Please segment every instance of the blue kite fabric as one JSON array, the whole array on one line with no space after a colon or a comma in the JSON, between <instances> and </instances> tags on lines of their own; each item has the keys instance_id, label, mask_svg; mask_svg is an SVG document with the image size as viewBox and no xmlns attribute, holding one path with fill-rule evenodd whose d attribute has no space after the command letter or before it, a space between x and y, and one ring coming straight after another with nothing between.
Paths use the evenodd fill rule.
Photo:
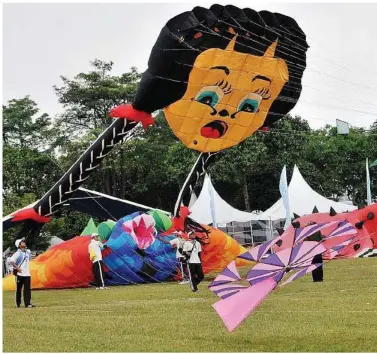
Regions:
<instances>
[{"instance_id":1,"label":"blue kite fabric","mask_svg":"<svg viewBox=\"0 0 377 354\"><path fill-rule=\"evenodd\" d=\"M125 231L125 224L141 216L147 215L137 212L118 220L106 244L112 251L104 256L103 261L108 269L108 278L106 283L111 285L126 284L134 284L164 281L174 278L177 274L178 266L174 249L170 245L165 243L154 237L152 243L142 250L139 245L132 236L130 232ZM172 239L174 236L165 237L166 240Z\"/></svg>"}]
</instances>

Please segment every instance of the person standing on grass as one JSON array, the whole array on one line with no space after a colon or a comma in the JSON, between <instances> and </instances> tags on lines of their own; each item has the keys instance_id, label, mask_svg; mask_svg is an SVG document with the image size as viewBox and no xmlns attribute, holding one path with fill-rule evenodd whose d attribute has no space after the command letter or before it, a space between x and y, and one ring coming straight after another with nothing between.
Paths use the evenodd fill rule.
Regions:
<instances>
[{"instance_id":1,"label":"person standing on grass","mask_svg":"<svg viewBox=\"0 0 377 354\"><path fill-rule=\"evenodd\" d=\"M183 254L183 246L185 242L186 242L182 236L181 232L177 232L177 237L169 241L168 241L162 238L157 238L161 241L166 244L169 244L176 248L176 257L177 261L180 266L182 277L182 281L178 284L187 284L189 281L188 271L188 267L186 258Z\"/></svg>"},{"instance_id":2,"label":"person standing on grass","mask_svg":"<svg viewBox=\"0 0 377 354\"><path fill-rule=\"evenodd\" d=\"M312 261L312 264L320 264L322 265L312 271L312 278L313 282L323 282L323 259L322 254L315 255Z\"/></svg>"},{"instance_id":3,"label":"person standing on grass","mask_svg":"<svg viewBox=\"0 0 377 354\"><path fill-rule=\"evenodd\" d=\"M193 292L198 292L198 285L204 278L204 276L201 259L201 254L202 250L200 242L196 240L196 236L194 232L189 232L188 235L190 240L185 242L183 246L183 254L188 258L190 285Z\"/></svg>"},{"instance_id":4,"label":"person standing on grass","mask_svg":"<svg viewBox=\"0 0 377 354\"><path fill-rule=\"evenodd\" d=\"M323 269L323 258L322 254L318 254L313 257L312 264L320 264L322 265L312 271L312 278L313 282L323 282L323 278L324 274ZM317 232L306 238L308 239L305 240L310 241L321 242L323 238L323 237L320 231L317 231ZM311 223L307 224L310 225Z\"/></svg>"},{"instance_id":5,"label":"person standing on grass","mask_svg":"<svg viewBox=\"0 0 377 354\"><path fill-rule=\"evenodd\" d=\"M97 287L96 289L99 290L110 289L105 286L103 272L102 249L108 248L99 241L99 234L93 233L91 236L91 241L88 246L89 256L93 264L93 272Z\"/></svg>"},{"instance_id":6,"label":"person standing on grass","mask_svg":"<svg viewBox=\"0 0 377 354\"><path fill-rule=\"evenodd\" d=\"M21 306L22 291L23 288L24 304L26 308L31 308L36 307L31 304L31 279L30 268L31 252L27 249L25 239L23 238L15 241L15 246L17 247L17 251L13 255L10 260L10 264L12 265L13 269L13 273L16 279L16 306L19 307Z\"/></svg>"}]
</instances>

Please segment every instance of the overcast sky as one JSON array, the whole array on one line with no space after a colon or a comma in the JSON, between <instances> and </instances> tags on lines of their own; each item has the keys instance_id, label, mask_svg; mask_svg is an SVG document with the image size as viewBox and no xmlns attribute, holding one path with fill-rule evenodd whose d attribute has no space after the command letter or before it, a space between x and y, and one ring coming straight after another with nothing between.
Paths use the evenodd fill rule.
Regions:
<instances>
[{"instance_id":1,"label":"overcast sky","mask_svg":"<svg viewBox=\"0 0 377 354\"><path fill-rule=\"evenodd\" d=\"M146 69L150 51L161 29L170 18L197 5L208 7L213 3L190 3L146 4L3 4L3 102L28 95L36 101L41 110L53 116L63 110L53 91L53 85L61 85L60 75L71 77L90 69L89 61L96 58L115 62L114 74L126 73L132 65L141 70ZM342 119L354 125L367 127L377 119L377 4L293 4L252 2L252 7L257 10L266 10L283 13L294 18L306 34L310 46L307 59L308 66L304 74L303 89L300 100L292 113L299 114L310 122L312 127L319 127L325 124L335 124L335 119ZM250 6L250 1L232 1L231 3L240 7Z\"/></svg>"}]
</instances>

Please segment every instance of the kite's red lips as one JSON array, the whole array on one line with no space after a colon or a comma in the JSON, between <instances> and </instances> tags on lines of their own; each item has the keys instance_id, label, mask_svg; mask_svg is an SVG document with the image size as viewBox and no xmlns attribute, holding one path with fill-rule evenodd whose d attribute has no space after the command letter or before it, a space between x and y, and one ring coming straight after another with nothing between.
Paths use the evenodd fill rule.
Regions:
<instances>
[{"instance_id":1,"label":"kite's red lips","mask_svg":"<svg viewBox=\"0 0 377 354\"><path fill-rule=\"evenodd\" d=\"M219 120L215 120L207 124L201 128L201 134L203 137L215 139L221 138L226 132L228 128L228 125L223 121Z\"/></svg>"}]
</instances>

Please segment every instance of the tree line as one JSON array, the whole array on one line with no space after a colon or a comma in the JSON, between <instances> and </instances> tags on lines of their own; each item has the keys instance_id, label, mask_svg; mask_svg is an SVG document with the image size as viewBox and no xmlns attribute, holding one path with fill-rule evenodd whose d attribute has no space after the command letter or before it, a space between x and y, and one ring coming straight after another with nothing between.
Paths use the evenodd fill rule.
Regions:
<instances>
[{"instance_id":1,"label":"tree line","mask_svg":"<svg viewBox=\"0 0 377 354\"><path fill-rule=\"evenodd\" d=\"M92 69L86 73L80 73L73 78L61 77L63 83L54 87L55 92L64 109L62 113L53 117L39 110L38 105L30 96L10 100L3 107L3 216L8 214L37 200L48 190L112 121L108 114L112 107L132 101L142 74L135 68L119 76L112 75L113 63L96 60L91 63ZM366 198L366 181L365 158L374 161L377 157L377 121L367 130L360 128L351 128L349 135L338 135L336 128L327 125L320 129L311 129L304 117L287 115L276 123L269 132L259 131L240 144L225 151L208 169L217 192L231 205L244 211L265 210L280 198L279 180L282 167L287 164L289 181L295 163L311 187L319 193L335 200L345 193L355 205L364 206ZM114 196L162 209L172 211L179 191L198 154L188 149L173 135L161 110L155 118L157 124L144 131L140 127L132 139L117 146L85 183L84 187ZM66 240L81 232L90 217L70 210L65 210L62 218L57 218L44 227L39 247L45 246L52 235ZM17 228L4 233L4 248L9 247ZM372 195L377 195L377 173L371 169ZM200 185L195 192L200 193Z\"/></svg>"}]
</instances>

